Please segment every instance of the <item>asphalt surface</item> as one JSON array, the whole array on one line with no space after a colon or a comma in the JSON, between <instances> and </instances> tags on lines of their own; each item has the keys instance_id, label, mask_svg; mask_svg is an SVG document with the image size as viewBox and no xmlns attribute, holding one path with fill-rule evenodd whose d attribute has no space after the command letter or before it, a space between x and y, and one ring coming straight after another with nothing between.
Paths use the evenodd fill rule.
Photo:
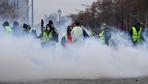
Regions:
<instances>
[{"instance_id":1,"label":"asphalt surface","mask_svg":"<svg viewBox=\"0 0 148 84\"><path fill-rule=\"evenodd\" d=\"M75 79L55 79L43 80L39 80L27 82L1 82L0 84L148 84L148 78L136 78L138 79L134 78L132 79L103 79L93 80L89 80Z\"/></svg>"}]
</instances>

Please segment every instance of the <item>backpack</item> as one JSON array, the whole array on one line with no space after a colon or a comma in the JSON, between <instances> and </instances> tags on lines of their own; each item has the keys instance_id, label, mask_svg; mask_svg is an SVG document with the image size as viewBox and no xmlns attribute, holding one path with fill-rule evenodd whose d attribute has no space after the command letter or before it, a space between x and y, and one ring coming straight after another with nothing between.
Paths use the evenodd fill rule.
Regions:
<instances>
[{"instance_id":1,"label":"backpack","mask_svg":"<svg viewBox=\"0 0 148 84\"><path fill-rule=\"evenodd\" d=\"M87 32L83 29L81 30L83 30L83 34L84 38L86 38L90 37Z\"/></svg>"}]
</instances>

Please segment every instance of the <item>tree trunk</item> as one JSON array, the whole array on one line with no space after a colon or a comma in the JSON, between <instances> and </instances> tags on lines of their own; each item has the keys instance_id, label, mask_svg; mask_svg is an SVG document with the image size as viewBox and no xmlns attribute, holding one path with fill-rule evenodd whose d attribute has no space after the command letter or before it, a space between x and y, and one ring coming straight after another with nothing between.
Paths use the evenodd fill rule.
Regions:
<instances>
[{"instance_id":1,"label":"tree trunk","mask_svg":"<svg viewBox=\"0 0 148 84\"><path fill-rule=\"evenodd\" d=\"M148 26L148 12L146 12L146 16L145 23L146 21L145 25L146 29Z\"/></svg>"}]
</instances>

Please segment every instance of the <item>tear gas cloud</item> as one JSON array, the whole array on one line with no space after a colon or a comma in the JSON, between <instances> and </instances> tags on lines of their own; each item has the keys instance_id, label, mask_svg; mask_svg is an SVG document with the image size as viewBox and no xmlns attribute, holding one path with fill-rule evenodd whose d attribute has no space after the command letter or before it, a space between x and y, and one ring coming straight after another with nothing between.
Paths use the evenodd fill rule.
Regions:
<instances>
[{"instance_id":1,"label":"tear gas cloud","mask_svg":"<svg viewBox=\"0 0 148 84\"><path fill-rule=\"evenodd\" d=\"M17 37L8 36L1 33L0 38L0 81L19 81L43 79L90 79L111 78L131 78L148 76L148 54L146 46L132 47L130 42L128 40L128 35L120 31L119 31L115 33L114 32L112 40L113 39L115 44L119 44L115 47L109 47L102 44L96 39L92 38L85 41L81 46L79 45L71 46L67 48L63 48L59 43L55 48L42 48L41 43L40 45L40 40L29 37L15 38ZM67 24L61 26L61 28L63 28L67 26ZM59 32L62 33L63 31Z\"/></svg>"}]
</instances>

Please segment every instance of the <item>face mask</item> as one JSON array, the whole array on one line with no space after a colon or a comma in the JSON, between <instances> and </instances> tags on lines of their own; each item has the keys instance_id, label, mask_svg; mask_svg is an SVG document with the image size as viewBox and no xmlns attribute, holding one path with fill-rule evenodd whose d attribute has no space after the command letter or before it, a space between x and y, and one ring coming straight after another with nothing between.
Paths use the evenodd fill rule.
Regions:
<instances>
[{"instance_id":1,"label":"face mask","mask_svg":"<svg viewBox=\"0 0 148 84\"><path fill-rule=\"evenodd\" d=\"M48 30L50 30L49 26L47 29Z\"/></svg>"}]
</instances>

